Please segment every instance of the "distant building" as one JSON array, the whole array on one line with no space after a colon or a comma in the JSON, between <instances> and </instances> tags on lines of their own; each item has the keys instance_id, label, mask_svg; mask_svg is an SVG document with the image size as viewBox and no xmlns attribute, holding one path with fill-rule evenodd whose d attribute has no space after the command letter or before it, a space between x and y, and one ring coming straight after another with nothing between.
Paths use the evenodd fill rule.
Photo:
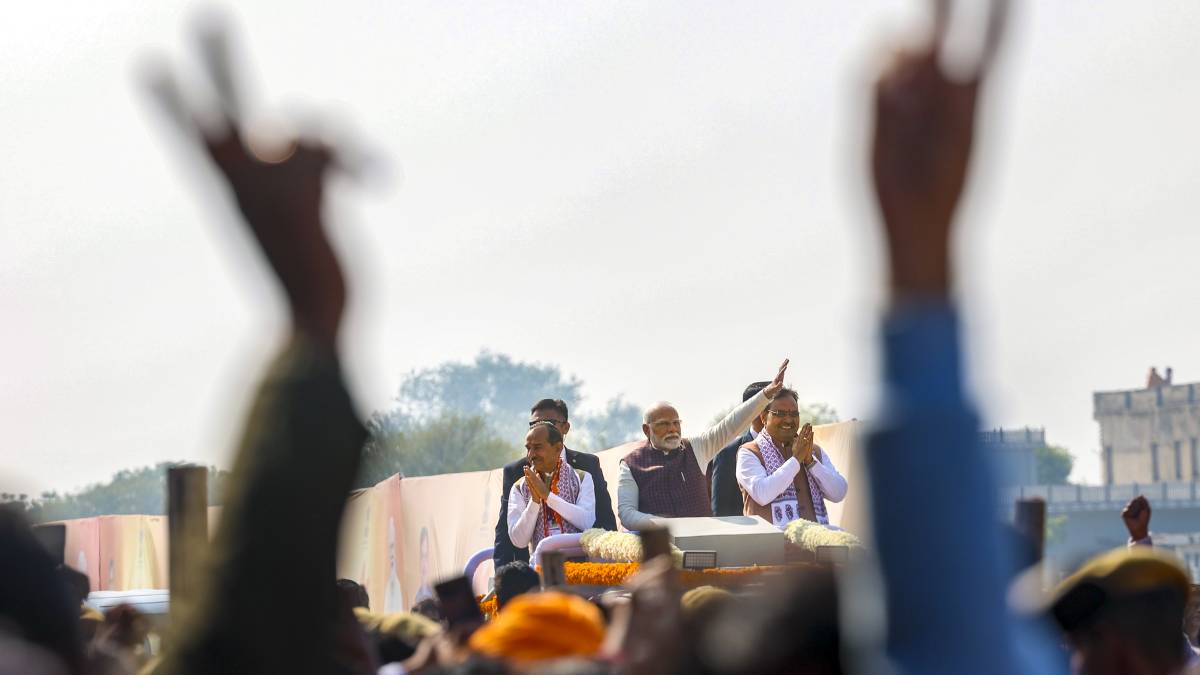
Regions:
<instances>
[{"instance_id":1,"label":"distant building","mask_svg":"<svg viewBox=\"0 0 1200 675\"><path fill-rule=\"evenodd\" d=\"M1200 478L1200 383L1173 384L1173 371L1168 367L1163 377L1152 367L1145 388L1107 392L1095 392L1094 397L1094 417L1100 426L1103 480L1108 484L1196 481Z\"/></svg>"},{"instance_id":2,"label":"distant building","mask_svg":"<svg viewBox=\"0 0 1200 675\"><path fill-rule=\"evenodd\" d=\"M1036 450L1046 446L1044 429L1027 428L1020 429L998 429L981 432L981 438L984 446L995 463L998 482L1003 486L1036 485L1038 481Z\"/></svg>"}]
</instances>

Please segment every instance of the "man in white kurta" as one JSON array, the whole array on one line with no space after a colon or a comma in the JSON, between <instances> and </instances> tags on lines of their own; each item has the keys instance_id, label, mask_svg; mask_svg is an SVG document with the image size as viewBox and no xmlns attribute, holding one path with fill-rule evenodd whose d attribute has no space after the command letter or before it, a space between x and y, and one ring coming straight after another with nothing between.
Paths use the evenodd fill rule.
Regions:
<instances>
[{"instance_id":1,"label":"man in white kurta","mask_svg":"<svg viewBox=\"0 0 1200 675\"><path fill-rule=\"evenodd\" d=\"M781 529L789 522L803 516L825 525L829 524L825 501L841 502L849 489L846 479L837 471L828 455L814 444L812 427L808 424L801 425L795 392L784 388L762 413L763 428L755 440L739 449L737 456L736 478L747 500L747 513L765 513L764 509L769 509L772 522ZM808 512L807 504L811 498L812 512Z\"/></svg>"},{"instance_id":2,"label":"man in white kurta","mask_svg":"<svg viewBox=\"0 0 1200 675\"><path fill-rule=\"evenodd\" d=\"M593 526L595 519L595 489L591 474L572 468L567 460L561 433L551 423L539 423L530 429L526 437L526 447L529 464L525 469L525 476L514 484L509 493L508 528L513 545L519 547L529 547L531 554L543 538L557 534L578 533Z\"/></svg>"}]
</instances>

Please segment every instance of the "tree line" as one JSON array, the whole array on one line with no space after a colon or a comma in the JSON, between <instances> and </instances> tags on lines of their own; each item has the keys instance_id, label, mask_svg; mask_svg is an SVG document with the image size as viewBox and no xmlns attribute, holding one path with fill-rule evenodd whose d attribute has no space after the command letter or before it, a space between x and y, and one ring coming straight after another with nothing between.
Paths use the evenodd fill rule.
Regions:
<instances>
[{"instance_id":1,"label":"tree line","mask_svg":"<svg viewBox=\"0 0 1200 675\"><path fill-rule=\"evenodd\" d=\"M368 487L394 474L413 476L495 469L522 455L530 405L541 398L561 398L569 403L571 428L568 444L574 449L593 453L641 437L641 406L618 396L593 406L584 394L584 382L555 365L521 361L504 354L482 351L469 362L448 361L433 367L414 370L405 375L390 406L371 415L366 422L369 434L356 487ZM93 484L72 492L49 491L35 497L22 494L0 493L0 500L25 511L37 522L104 515L165 513L166 470L183 462L163 462L155 465L118 471L106 482ZM818 424L837 421L837 413L826 404L816 403L801 408L806 420ZM209 466L209 504L217 504L228 472Z\"/></svg>"}]
</instances>

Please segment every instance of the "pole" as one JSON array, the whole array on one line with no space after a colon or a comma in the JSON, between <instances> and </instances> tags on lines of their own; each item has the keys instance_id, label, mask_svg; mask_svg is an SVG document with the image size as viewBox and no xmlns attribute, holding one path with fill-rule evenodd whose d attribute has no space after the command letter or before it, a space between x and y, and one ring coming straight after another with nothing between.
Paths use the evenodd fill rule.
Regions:
<instances>
[{"instance_id":1,"label":"pole","mask_svg":"<svg viewBox=\"0 0 1200 675\"><path fill-rule=\"evenodd\" d=\"M207 469L199 466L180 466L168 469L167 480L170 613L171 625L177 627L179 618L189 609L197 594L200 569L196 562L207 545L208 539L207 504Z\"/></svg>"}]
</instances>

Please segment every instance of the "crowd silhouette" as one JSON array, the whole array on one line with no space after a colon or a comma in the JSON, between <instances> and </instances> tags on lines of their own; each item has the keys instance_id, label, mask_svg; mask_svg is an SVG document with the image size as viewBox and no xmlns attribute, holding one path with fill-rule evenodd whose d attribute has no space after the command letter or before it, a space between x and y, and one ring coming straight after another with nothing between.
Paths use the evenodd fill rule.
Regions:
<instances>
[{"instance_id":1,"label":"crowd silhouette","mask_svg":"<svg viewBox=\"0 0 1200 675\"><path fill-rule=\"evenodd\" d=\"M329 240L324 199L330 175L347 169L337 147L305 135L266 147L243 126L238 75L224 30L209 25L198 42L215 97L198 109L189 105L171 71L161 68L151 76L151 88L163 111L219 176L288 301L291 335L263 377L243 431L219 529L204 555L202 587L164 634L162 653L148 659L141 649L148 629L129 608L100 617L81 609L81 595L17 513L0 509L0 673L147 673L166 675L217 673L802 673L883 672L1010 675L1020 673L1181 673L1194 657L1181 627L1189 580L1178 564L1148 545L1149 505L1138 501L1125 514L1138 547L1091 562L1054 592L1034 593L1025 612L1015 610L1007 592L1025 565L1003 527L964 372L952 253L957 211L967 187L988 75L1002 40L1007 3L994 0L972 63L952 79L944 49L952 3L935 1L924 44L897 48L875 83L868 169L886 254L887 308L880 320L883 406L867 441L866 489L871 493L875 575L829 566L810 566L734 594L709 588L685 594L668 555L647 560L625 588L585 598L565 587L539 591L536 572L519 560L497 570L498 615L481 626L438 607L423 614L382 615L354 582L335 579L339 525L366 435L341 376L338 336L349 290L343 268Z\"/></svg>"}]
</instances>

